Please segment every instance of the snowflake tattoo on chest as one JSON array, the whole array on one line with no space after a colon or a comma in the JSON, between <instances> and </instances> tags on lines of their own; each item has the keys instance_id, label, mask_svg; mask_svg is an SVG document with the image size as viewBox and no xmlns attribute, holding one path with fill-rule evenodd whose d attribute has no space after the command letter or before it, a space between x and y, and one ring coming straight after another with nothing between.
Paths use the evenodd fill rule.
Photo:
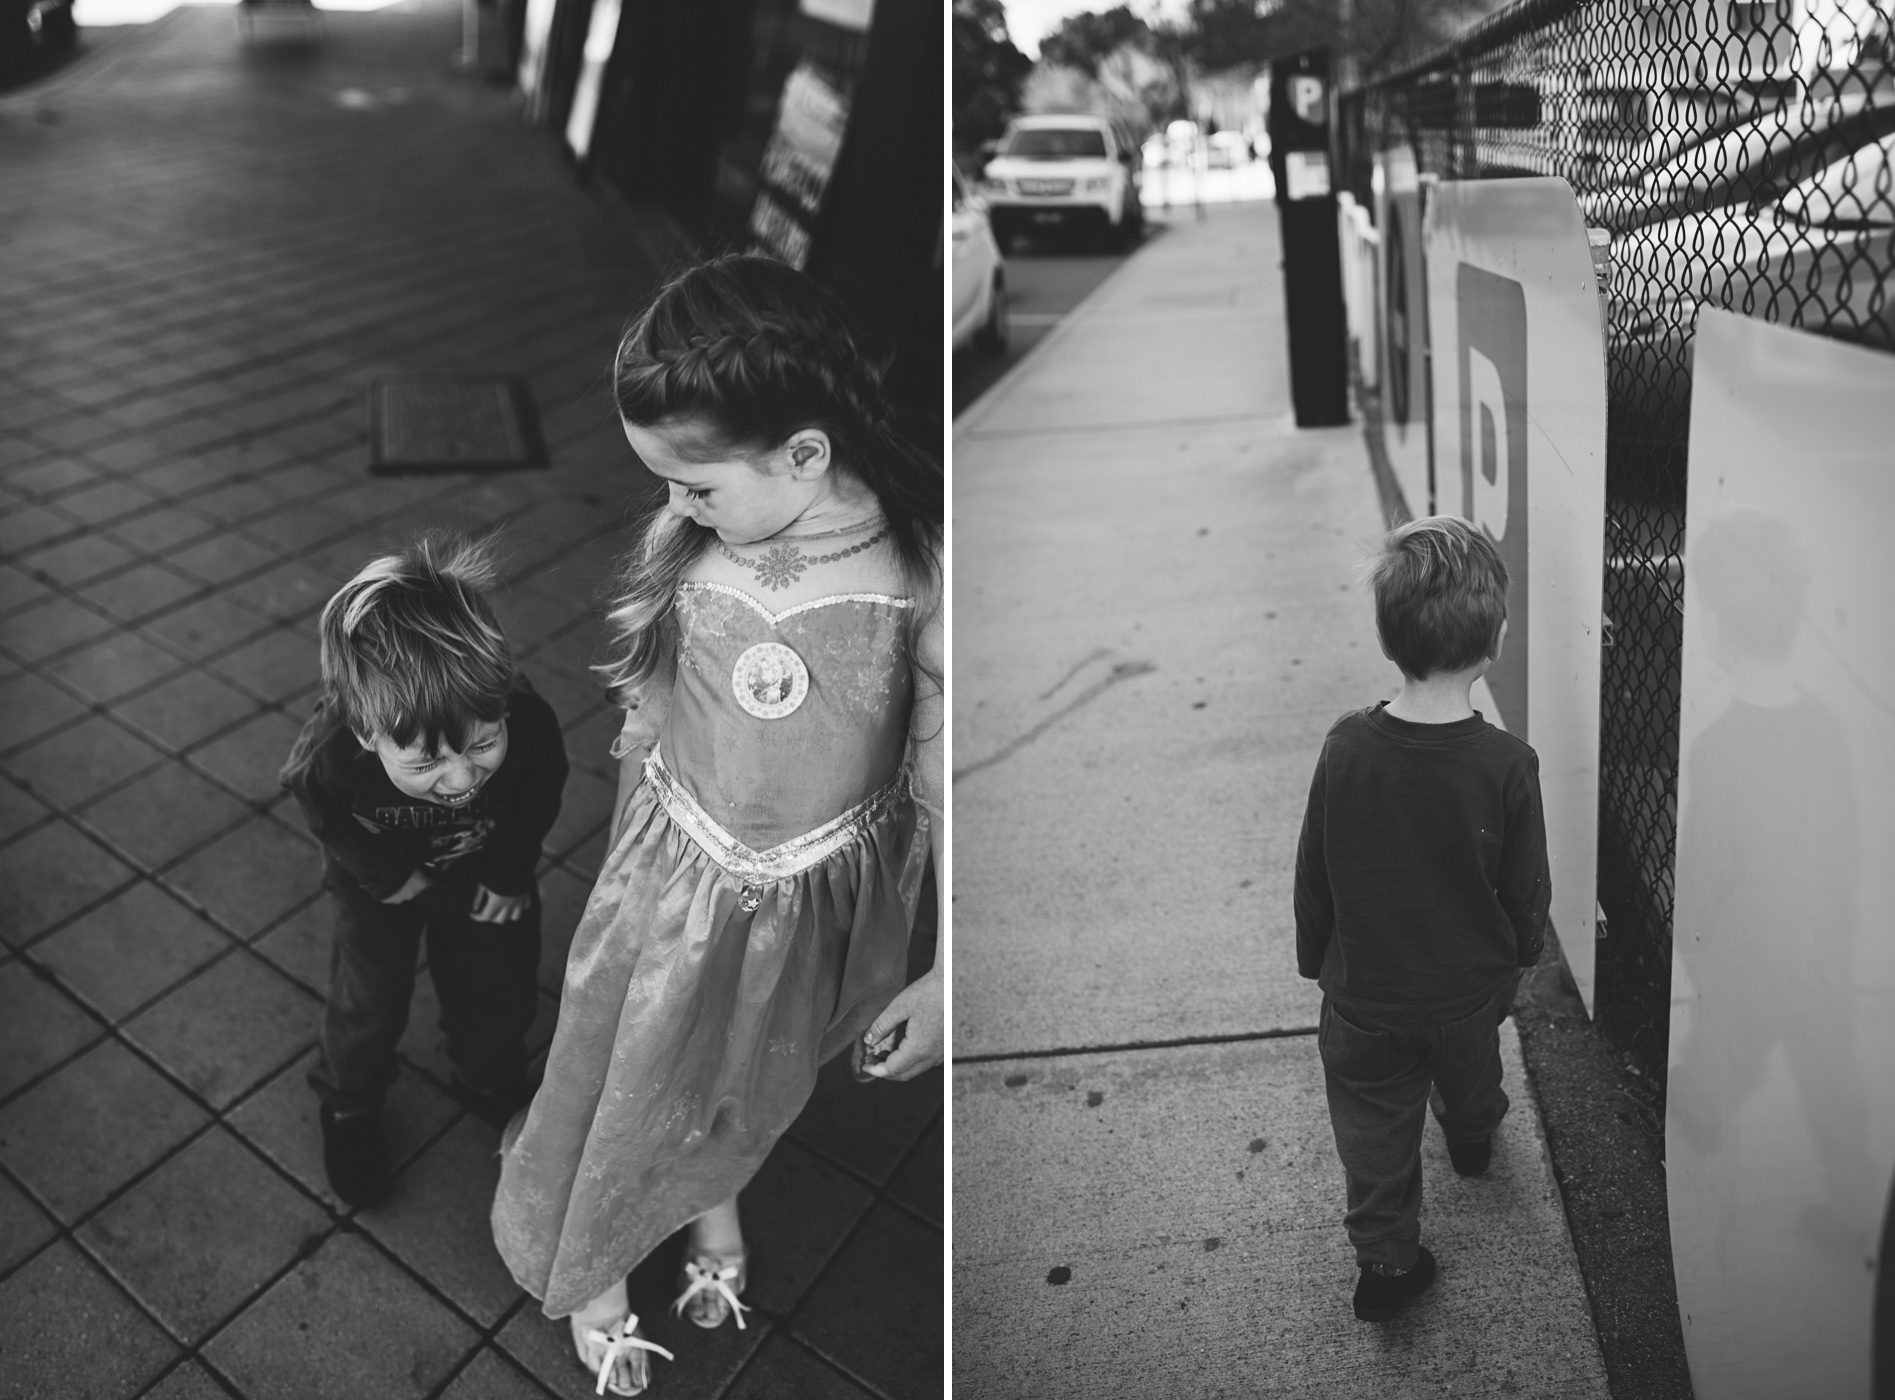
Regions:
<instances>
[{"instance_id":1,"label":"snowflake tattoo on chest","mask_svg":"<svg viewBox=\"0 0 1895 1400\"><path fill-rule=\"evenodd\" d=\"M789 587L799 581L801 573L812 566L844 559L870 548L881 541L889 533L885 526L867 539L832 553L813 557L805 555L796 544L786 542L769 546L761 559L750 559L737 554L720 540L715 543L718 551L731 562L754 573L760 585L772 591Z\"/></svg>"},{"instance_id":2,"label":"snowflake tattoo on chest","mask_svg":"<svg viewBox=\"0 0 1895 1400\"><path fill-rule=\"evenodd\" d=\"M808 566L808 561L799 549L792 545L782 544L770 548L754 566L759 584L773 591L792 586Z\"/></svg>"}]
</instances>

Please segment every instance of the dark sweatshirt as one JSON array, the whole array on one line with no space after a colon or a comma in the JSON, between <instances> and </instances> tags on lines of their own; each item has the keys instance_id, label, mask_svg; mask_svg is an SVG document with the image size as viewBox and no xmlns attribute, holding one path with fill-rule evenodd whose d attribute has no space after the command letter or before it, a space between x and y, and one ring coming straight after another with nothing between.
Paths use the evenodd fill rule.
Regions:
<instances>
[{"instance_id":1,"label":"dark sweatshirt","mask_svg":"<svg viewBox=\"0 0 1895 1400\"><path fill-rule=\"evenodd\" d=\"M1298 853L1294 899L1299 970L1342 1006L1389 1019L1447 1021L1469 1014L1540 957L1551 893L1537 757L1525 742L1489 724L1479 714L1448 724L1416 724L1393 718L1379 705L1343 715L1329 731L1315 771Z\"/></svg>"},{"instance_id":2,"label":"dark sweatshirt","mask_svg":"<svg viewBox=\"0 0 1895 1400\"><path fill-rule=\"evenodd\" d=\"M378 756L361 745L326 697L307 721L279 778L296 797L310 828L324 848L327 866L357 884L371 899L382 900L399 889L419 867L439 875L451 866L500 895L519 895L533 889L541 843L558 814L569 766L554 711L516 674L507 713L508 753L468 805L455 808L406 795L390 782Z\"/></svg>"}]
</instances>

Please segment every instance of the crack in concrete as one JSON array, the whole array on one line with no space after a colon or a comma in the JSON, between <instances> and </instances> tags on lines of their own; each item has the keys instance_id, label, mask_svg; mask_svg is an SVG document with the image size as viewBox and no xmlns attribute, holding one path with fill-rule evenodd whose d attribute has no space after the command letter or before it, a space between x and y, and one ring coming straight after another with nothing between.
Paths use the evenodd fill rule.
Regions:
<instances>
[{"instance_id":1,"label":"crack in concrete","mask_svg":"<svg viewBox=\"0 0 1895 1400\"><path fill-rule=\"evenodd\" d=\"M1211 1045L1238 1044L1270 1040L1314 1036L1317 1032L1317 1026L1300 1026L1257 1031L1231 1033L1032 1050L1003 1051L952 1057L953 1066L1001 1063L1018 1060L1046 1059Z\"/></svg>"},{"instance_id":2,"label":"crack in concrete","mask_svg":"<svg viewBox=\"0 0 1895 1400\"><path fill-rule=\"evenodd\" d=\"M1120 662L1104 677L1082 691L1065 705L1044 718L988 756L954 771L951 778L954 782L1000 763L1040 737L1056 724L1087 704L1097 699L1119 682L1157 670L1155 663L1138 660Z\"/></svg>"}]
</instances>

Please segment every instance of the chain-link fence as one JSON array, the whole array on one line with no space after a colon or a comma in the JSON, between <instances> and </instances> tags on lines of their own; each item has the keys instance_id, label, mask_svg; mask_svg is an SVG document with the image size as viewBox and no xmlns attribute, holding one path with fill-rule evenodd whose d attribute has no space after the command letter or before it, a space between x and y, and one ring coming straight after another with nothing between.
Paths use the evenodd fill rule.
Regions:
<instances>
[{"instance_id":1,"label":"chain-link fence","mask_svg":"<svg viewBox=\"0 0 1895 1400\"><path fill-rule=\"evenodd\" d=\"M1884 349L1895 349L1895 49L1889 0L1520 0L1446 47L1397 73L1343 93L1338 128L1341 185L1371 209L1374 155L1405 144L1422 172L1450 180L1555 174L1571 183L1589 223L1613 235L1607 330L1608 434L1600 775L1599 897L1610 932L1599 948L1598 1002L1608 1034L1662 1064L1666 1039L1677 783L1685 489L1692 336L1699 307L1709 305Z\"/></svg>"}]
</instances>

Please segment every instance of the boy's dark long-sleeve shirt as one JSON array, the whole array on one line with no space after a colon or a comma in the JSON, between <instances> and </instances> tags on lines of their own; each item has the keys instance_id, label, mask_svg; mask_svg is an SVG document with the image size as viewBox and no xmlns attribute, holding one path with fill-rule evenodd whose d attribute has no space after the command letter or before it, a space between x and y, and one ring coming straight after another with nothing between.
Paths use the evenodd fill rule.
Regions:
<instances>
[{"instance_id":1,"label":"boy's dark long-sleeve shirt","mask_svg":"<svg viewBox=\"0 0 1895 1400\"><path fill-rule=\"evenodd\" d=\"M506 719L509 749L503 762L465 807L450 807L404 794L390 782L376 753L365 750L326 698L306 723L281 774L282 785L294 793L329 862L376 901L396 892L416 870L465 872L497 894L515 896L532 890L542 842L558 815L568 765L557 717L522 675L515 678Z\"/></svg>"},{"instance_id":2,"label":"boy's dark long-sleeve shirt","mask_svg":"<svg viewBox=\"0 0 1895 1400\"><path fill-rule=\"evenodd\" d=\"M1331 727L1316 767L1298 852L1294 899L1299 970L1342 1006L1389 1019L1449 1020L1468 1015L1541 955L1551 893L1537 757L1528 744L1475 716L1447 724L1415 724L1389 716L1380 705L1344 715Z\"/></svg>"}]
</instances>

